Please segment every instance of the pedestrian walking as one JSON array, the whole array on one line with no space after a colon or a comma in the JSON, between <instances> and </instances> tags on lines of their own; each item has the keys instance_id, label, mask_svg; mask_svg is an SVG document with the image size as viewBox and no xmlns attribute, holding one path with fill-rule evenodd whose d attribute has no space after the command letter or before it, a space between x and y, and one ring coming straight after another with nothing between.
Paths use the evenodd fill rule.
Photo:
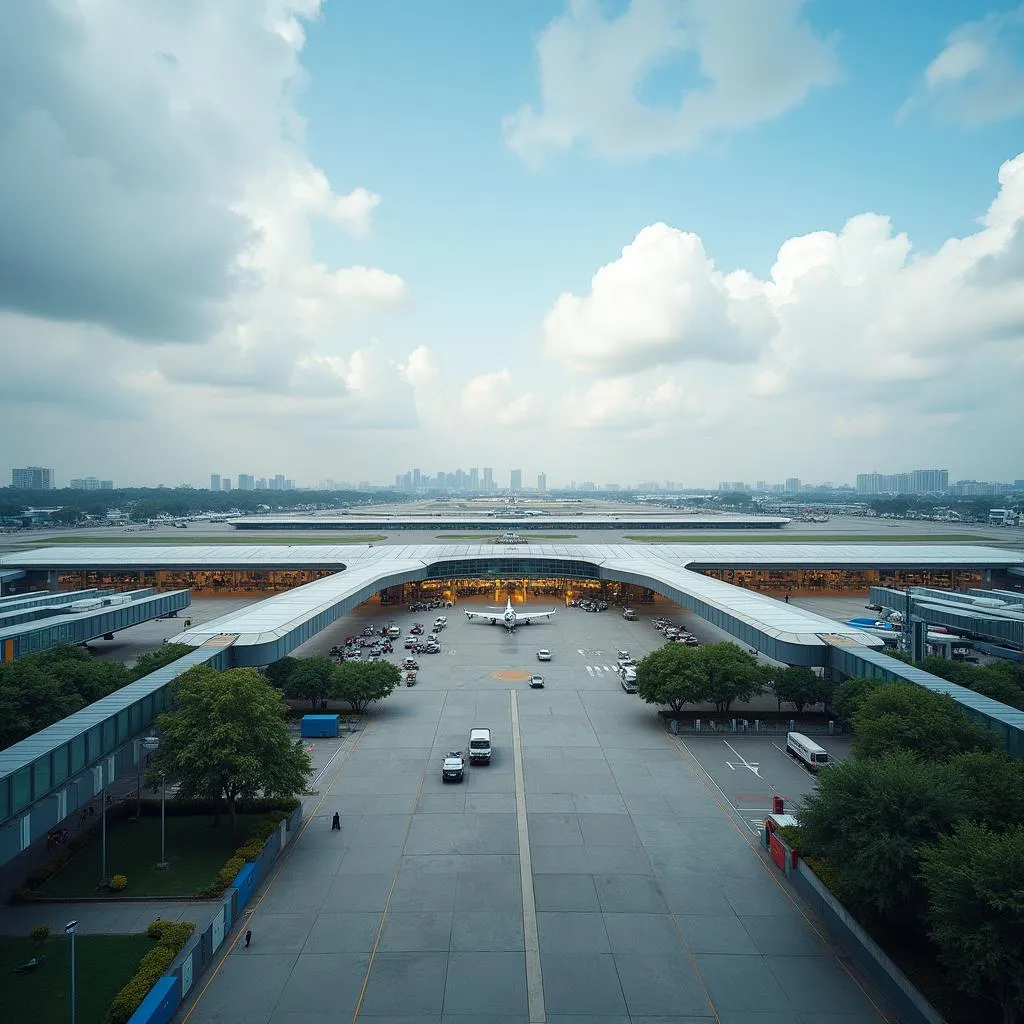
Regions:
<instances>
[{"instance_id":1,"label":"pedestrian walking","mask_svg":"<svg viewBox=\"0 0 1024 1024\"><path fill-rule=\"evenodd\" d=\"M333 815L332 822L332 831L341 831L340 817L339 812L335 811Z\"/></svg>"},{"instance_id":2,"label":"pedestrian walking","mask_svg":"<svg viewBox=\"0 0 1024 1024\"><path fill-rule=\"evenodd\" d=\"M252 933L251 929L247 929L245 933L245 947L247 948L250 946Z\"/></svg>"},{"instance_id":3,"label":"pedestrian walking","mask_svg":"<svg viewBox=\"0 0 1024 1024\"><path fill-rule=\"evenodd\" d=\"M790 595L786 593L785 598L785 603L789 604L790 602Z\"/></svg>"}]
</instances>

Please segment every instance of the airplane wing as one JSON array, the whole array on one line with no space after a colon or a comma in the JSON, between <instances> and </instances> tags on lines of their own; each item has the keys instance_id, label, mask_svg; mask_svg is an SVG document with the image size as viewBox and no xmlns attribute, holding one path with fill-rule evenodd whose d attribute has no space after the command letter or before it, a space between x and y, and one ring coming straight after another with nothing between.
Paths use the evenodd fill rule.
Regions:
<instances>
[{"instance_id":1,"label":"airplane wing","mask_svg":"<svg viewBox=\"0 0 1024 1024\"><path fill-rule=\"evenodd\" d=\"M466 618L471 621L475 619L480 620L487 621L493 624L502 623L505 610L504 608L496 609L485 611L477 611L465 610Z\"/></svg>"},{"instance_id":2,"label":"airplane wing","mask_svg":"<svg viewBox=\"0 0 1024 1024\"><path fill-rule=\"evenodd\" d=\"M549 618L555 614L555 609L549 611L539 612L516 612L516 622L518 623Z\"/></svg>"}]
</instances>

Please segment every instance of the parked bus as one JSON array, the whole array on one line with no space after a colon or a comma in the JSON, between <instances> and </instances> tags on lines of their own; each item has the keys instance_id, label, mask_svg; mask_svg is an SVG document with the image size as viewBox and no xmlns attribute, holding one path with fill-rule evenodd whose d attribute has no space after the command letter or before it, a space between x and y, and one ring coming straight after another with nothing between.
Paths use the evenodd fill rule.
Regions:
<instances>
[{"instance_id":1,"label":"parked bus","mask_svg":"<svg viewBox=\"0 0 1024 1024\"><path fill-rule=\"evenodd\" d=\"M787 733L786 752L812 771L817 771L821 768L829 765L830 761L828 753L825 749L803 734L795 732Z\"/></svg>"}]
</instances>

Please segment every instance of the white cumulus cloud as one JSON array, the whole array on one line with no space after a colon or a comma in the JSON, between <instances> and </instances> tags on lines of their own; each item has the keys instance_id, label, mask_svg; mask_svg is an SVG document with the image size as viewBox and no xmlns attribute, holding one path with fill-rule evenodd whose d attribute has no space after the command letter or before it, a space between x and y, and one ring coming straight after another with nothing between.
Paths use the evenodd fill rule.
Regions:
<instances>
[{"instance_id":1,"label":"white cumulus cloud","mask_svg":"<svg viewBox=\"0 0 1024 1024\"><path fill-rule=\"evenodd\" d=\"M756 358L758 341L770 330L770 308L757 282L746 272L723 274L715 269L698 236L659 223L643 229L617 260L599 269L592 279L589 296L562 293L543 321L546 354L577 372L619 371L696 358L735 363Z\"/></svg>"},{"instance_id":2,"label":"white cumulus cloud","mask_svg":"<svg viewBox=\"0 0 1024 1024\"><path fill-rule=\"evenodd\" d=\"M964 125L975 125L1024 115L1024 3L1011 10L989 13L982 18L960 26L950 33L942 50L927 66L916 89L897 114L897 121L902 120L916 107L930 107L938 113Z\"/></svg>"},{"instance_id":3,"label":"white cumulus cloud","mask_svg":"<svg viewBox=\"0 0 1024 1024\"><path fill-rule=\"evenodd\" d=\"M711 133L743 129L776 117L802 103L812 89L835 81L839 73L832 40L818 36L800 14L806 0L632 0L621 15L606 16L597 0L570 0L567 11L546 27L537 41L540 105L525 104L503 122L507 146L532 165L554 152L580 144L601 157L635 158L688 149ZM643 89L653 73L687 66L690 61L697 65L696 81L666 105L644 101Z\"/></svg>"},{"instance_id":4,"label":"white cumulus cloud","mask_svg":"<svg viewBox=\"0 0 1024 1024\"><path fill-rule=\"evenodd\" d=\"M998 193L973 234L948 240L934 252L915 252L909 237L894 230L888 218L875 214L853 215L839 232L820 231L784 241L766 280L741 270L725 276L715 269L698 237L660 223L642 230L617 260L596 272L587 295L560 295L541 322L546 355L572 372L602 378L564 403L574 410L567 420L582 428L675 417L678 426L745 424L761 442L797 415L813 417L816 438L877 438L893 432L909 417L945 430L971 411L1015 408L1024 384L1024 158L1024 153L1000 166Z\"/></svg>"}]
</instances>

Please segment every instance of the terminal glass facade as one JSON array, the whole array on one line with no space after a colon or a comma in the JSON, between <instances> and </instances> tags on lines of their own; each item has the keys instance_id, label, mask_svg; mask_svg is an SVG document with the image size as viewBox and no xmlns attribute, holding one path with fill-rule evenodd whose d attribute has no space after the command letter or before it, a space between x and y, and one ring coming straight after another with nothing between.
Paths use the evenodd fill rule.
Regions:
<instances>
[{"instance_id":1,"label":"terminal glass facade","mask_svg":"<svg viewBox=\"0 0 1024 1024\"><path fill-rule=\"evenodd\" d=\"M309 570L293 569L250 570L197 570L61 570L56 577L59 591L86 589L92 587L113 588L118 590L153 587L158 590L189 589L196 595L228 595L267 594L285 591L333 575L338 569Z\"/></svg>"},{"instance_id":2,"label":"terminal glass facade","mask_svg":"<svg viewBox=\"0 0 1024 1024\"><path fill-rule=\"evenodd\" d=\"M908 586L925 586L946 589L963 589L980 585L983 579L983 571L971 569L916 569L912 568L832 569L822 568L800 569L716 568L699 570L705 575L730 584L765 593L866 593L870 587L882 585L902 588Z\"/></svg>"}]
</instances>

